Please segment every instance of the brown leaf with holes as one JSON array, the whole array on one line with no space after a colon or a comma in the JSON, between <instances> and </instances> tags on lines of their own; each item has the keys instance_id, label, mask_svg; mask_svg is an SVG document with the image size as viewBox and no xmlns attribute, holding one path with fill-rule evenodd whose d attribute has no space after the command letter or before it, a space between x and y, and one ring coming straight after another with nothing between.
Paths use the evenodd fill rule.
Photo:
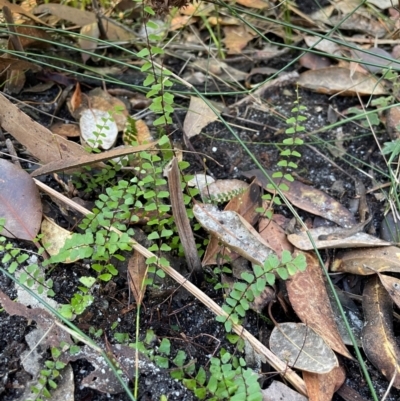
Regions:
<instances>
[{"instance_id":1,"label":"brown leaf with holes","mask_svg":"<svg viewBox=\"0 0 400 401\"><path fill-rule=\"evenodd\" d=\"M278 184L284 184L288 187L288 191L283 191L288 200L295 206L310 213L323 217L334 222L343 227L355 225L355 218L343 205L325 193L311 186L302 183L298 181L291 182L284 179L279 179L277 178L273 181ZM256 177L257 183L270 192L275 193L275 191L268 186L269 182L261 170L256 169L241 173L247 178ZM272 172L266 172L271 176Z\"/></svg>"},{"instance_id":2,"label":"brown leaf with holes","mask_svg":"<svg viewBox=\"0 0 400 401\"><path fill-rule=\"evenodd\" d=\"M393 387L400 389L400 368L399 364L400 358L400 352L393 329L393 314L392 301L384 286L380 282L378 277L375 276L366 283L363 294L363 308L365 319L362 338L363 348L366 355L370 362L390 381L394 378Z\"/></svg>"},{"instance_id":3,"label":"brown leaf with holes","mask_svg":"<svg viewBox=\"0 0 400 401\"><path fill-rule=\"evenodd\" d=\"M129 260L128 263L129 285L138 306L141 305L146 289L146 284L145 280L147 276L147 266L145 258L141 253L136 250L134 250L133 254Z\"/></svg>"},{"instance_id":4,"label":"brown leaf with holes","mask_svg":"<svg viewBox=\"0 0 400 401\"><path fill-rule=\"evenodd\" d=\"M309 401L315 401L332 400L334 393L341 387L344 382L346 377L345 369L341 366L339 366L334 368L331 372L323 374L312 373L305 371L303 373L303 379L306 383Z\"/></svg>"},{"instance_id":5,"label":"brown leaf with holes","mask_svg":"<svg viewBox=\"0 0 400 401\"><path fill-rule=\"evenodd\" d=\"M337 327L327 292L322 271L317 258L313 253L304 253L307 261L307 269L303 272L298 272L286 282L289 297L291 305L302 322L310 327L318 333L333 350L353 360L353 358L347 349L342 340ZM301 253L298 250L296 254Z\"/></svg>"},{"instance_id":6,"label":"brown leaf with holes","mask_svg":"<svg viewBox=\"0 0 400 401\"><path fill-rule=\"evenodd\" d=\"M339 253L332 264L331 269L334 272L343 272L360 275L370 275L385 272L393 272L400 273L400 248L393 246L388 247L384 247L373 249L365 248Z\"/></svg>"}]
</instances>

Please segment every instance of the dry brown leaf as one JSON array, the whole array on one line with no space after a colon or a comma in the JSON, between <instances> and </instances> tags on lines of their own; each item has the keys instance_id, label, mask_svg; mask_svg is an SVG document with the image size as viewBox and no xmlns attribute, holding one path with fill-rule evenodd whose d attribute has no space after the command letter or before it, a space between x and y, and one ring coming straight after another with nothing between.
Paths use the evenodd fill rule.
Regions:
<instances>
[{"instance_id":1,"label":"dry brown leaf","mask_svg":"<svg viewBox=\"0 0 400 401\"><path fill-rule=\"evenodd\" d=\"M85 152L84 155L76 158L71 158L64 160L57 160L51 163L49 163L38 169L34 171L31 175L33 177L45 174L62 171L66 170L96 163L103 161L109 160L120 156L124 156L130 154L146 150L154 146L154 144L147 144L134 147L128 147L116 149L98 154L90 154Z\"/></svg>"},{"instance_id":2,"label":"dry brown leaf","mask_svg":"<svg viewBox=\"0 0 400 401\"><path fill-rule=\"evenodd\" d=\"M263 9L269 6L270 5L268 1L260 0L236 0L236 3L246 7L258 9Z\"/></svg>"},{"instance_id":3,"label":"dry brown leaf","mask_svg":"<svg viewBox=\"0 0 400 401\"><path fill-rule=\"evenodd\" d=\"M197 97L192 96L190 101L189 108L184 121L184 130L188 138L190 138L199 134L203 128L207 126L208 124L217 120L219 116L201 99Z\"/></svg>"},{"instance_id":4,"label":"dry brown leaf","mask_svg":"<svg viewBox=\"0 0 400 401\"><path fill-rule=\"evenodd\" d=\"M42 217L42 205L38 189L29 174L19 167L4 159L0 159L0 218L5 218L5 224L3 229L0 234L10 238L17 238L32 241L38 234Z\"/></svg>"},{"instance_id":5,"label":"dry brown leaf","mask_svg":"<svg viewBox=\"0 0 400 401\"><path fill-rule=\"evenodd\" d=\"M353 72L348 69L340 67L331 67L317 70L310 70L302 73L297 81L297 83L300 87L315 91L319 93L330 94L340 94L344 96L353 96L357 94L362 95L381 95L389 93L384 86L384 85L371 75L358 72L351 73Z\"/></svg>"},{"instance_id":6,"label":"dry brown leaf","mask_svg":"<svg viewBox=\"0 0 400 401\"><path fill-rule=\"evenodd\" d=\"M287 240L287 236L285 231L274 219L276 216L274 215L273 219L262 218L260 219L259 224L259 232L262 237L267 244L272 248L280 258L283 250L288 250L291 254L293 251L293 247L291 243Z\"/></svg>"},{"instance_id":7,"label":"dry brown leaf","mask_svg":"<svg viewBox=\"0 0 400 401\"><path fill-rule=\"evenodd\" d=\"M193 0L186 6L180 9L180 13L189 16L206 16L210 14L214 9L214 4L205 2L198 0Z\"/></svg>"},{"instance_id":8,"label":"dry brown leaf","mask_svg":"<svg viewBox=\"0 0 400 401\"><path fill-rule=\"evenodd\" d=\"M343 272L361 275L370 275L375 274L378 272L400 272L400 248L393 246L373 249L361 249L339 253L332 264L331 269L334 272Z\"/></svg>"},{"instance_id":9,"label":"dry brown leaf","mask_svg":"<svg viewBox=\"0 0 400 401\"><path fill-rule=\"evenodd\" d=\"M190 15L184 15L176 14L172 19L170 22L170 26L169 31L175 31L183 28L196 22L196 18L194 18Z\"/></svg>"},{"instance_id":10,"label":"dry brown leaf","mask_svg":"<svg viewBox=\"0 0 400 401\"><path fill-rule=\"evenodd\" d=\"M80 135L80 130L78 125L72 124L56 123L50 127L50 131L51 130L53 134L59 135L65 137L79 137Z\"/></svg>"},{"instance_id":11,"label":"dry brown leaf","mask_svg":"<svg viewBox=\"0 0 400 401\"><path fill-rule=\"evenodd\" d=\"M80 48L87 51L92 52L96 50L98 44L98 40L100 36L100 32L97 21L93 23L83 26L80 31L80 34L85 36L79 36L78 41ZM85 52L81 52L81 56L84 63L90 59L91 55Z\"/></svg>"},{"instance_id":12,"label":"dry brown leaf","mask_svg":"<svg viewBox=\"0 0 400 401\"><path fill-rule=\"evenodd\" d=\"M317 258L313 253L304 253L307 260L307 269L303 272L298 272L287 281L286 284L291 305L302 322L306 324L318 333L332 349L348 358L353 359L343 342L339 333L331 307L324 280L322 271Z\"/></svg>"},{"instance_id":13,"label":"dry brown leaf","mask_svg":"<svg viewBox=\"0 0 400 401\"><path fill-rule=\"evenodd\" d=\"M92 12L87 11L65 5L54 3L46 3L48 4L43 4L35 8L33 11L35 14L39 14L46 13L54 15L61 19L66 20L72 23L81 27L87 25L97 22L96 15Z\"/></svg>"},{"instance_id":14,"label":"dry brown leaf","mask_svg":"<svg viewBox=\"0 0 400 401\"><path fill-rule=\"evenodd\" d=\"M138 306L141 305L146 289L146 282L145 282L147 275L147 266L145 257L141 253L136 250L134 250L133 254L130 258L128 262L129 285Z\"/></svg>"},{"instance_id":15,"label":"dry brown leaf","mask_svg":"<svg viewBox=\"0 0 400 401\"><path fill-rule=\"evenodd\" d=\"M288 200L295 206L312 214L318 215L330 220L343 227L352 226L355 224L355 218L346 208L337 201L325 193L298 181L290 182L283 179L273 179L277 184L282 183L286 184L289 189L283 192ZM268 180L260 170L251 170L241 174L249 178L256 177L257 183L263 187L268 191L274 193L275 191L270 189L268 185ZM271 175L270 171L268 174Z\"/></svg>"},{"instance_id":16,"label":"dry brown leaf","mask_svg":"<svg viewBox=\"0 0 400 401\"><path fill-rule=\"evenodd\" d=\"M334 393L341 387L344 382L346 378L345 370L342 366L338 366L328 373L324 374L319 374L307 372L303 372L303 380L305 381L307 388L309 401L328 401L332 400Z\"/></svg>"},{"instance_id":17,"label":"dry brown leaf","mask_svg":"<svg viewBox=\"0 0 400 401\"><path fill-rule=\"evenodd\" d=\"M73 111L77 110L81 105L82 101L82 95L80 86L79 82L77 82L74 93L72 95L70 102L72 110Z\"/></svg>"},{"instance_id":18,"label":"dry brown leaf","mask_svg":"<svg viewBox=\"0 0 400 401\"><path fill-rule=\"evenodd\" d=\"M227 26L223 28L224 33L225 37L223 41L228 51L227 54L241 54L242 50L247 46L248 42L252 40L254 36L250 33L247 27L244 24L239 26Z\"/></svg>"},{"instance_id":19,"label":"dry brown leaf","mask_svg":"<svg viewBox=\"0 0 400 401\"><path fill-rule=\"evenodd\" d=\"M393 386L400 389L400 368L399 364L400 358L400 350L397 344L396 337L394 336L392 319L393 315L392 305L392 301L384 286L380 283L379 279L376 275L366 283L363 294L363 308L365 319L362 340L364 352L369 360L390 382L394 376Z\"/></svg>"},{"instance_id":20,"label":"dry brown leaf","mask_svg":"<svg viewBox=\"0 0 400 401\"><path fill-rule=\"evenodd\" d=\"M45 164L49 163L53 161L57 161L84 156L88 153L78 144L67 140L58 135L54 135L51 131L47 129L33 120L16 106L9 101L6 97L0 94L0 108L2 112L1 126L7 131L35 157Z\"/></svg>"},{"instance_id":21,"label":"dry brown leaf","mask_svg":"<svg viewBox=\"0 0 400 401\"><path fill-rule=\"evenodd\" d=\"M103 17L102 20L103 25L105 29L108 40L109 41L130 41L134 40L137 36L131 31L133 30L125 29L123 27L118 25L113 21L109 19L107 19Z\"/></svg>"}]
</instances>

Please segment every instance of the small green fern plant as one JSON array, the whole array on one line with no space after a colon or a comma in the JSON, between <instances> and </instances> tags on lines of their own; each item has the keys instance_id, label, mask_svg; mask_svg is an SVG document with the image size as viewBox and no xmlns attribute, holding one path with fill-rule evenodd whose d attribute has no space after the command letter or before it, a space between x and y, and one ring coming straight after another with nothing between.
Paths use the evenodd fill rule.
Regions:
<instances>
[{"instance_id":1,"label":"small green fern plant","mask_svg":"<svg viewBox=\"0 0 400 401\"><path fill-rule=\"evenodd\" d=\"M222 308L229 316L220 316L216 317L217 321L224 323L225 329L228 333L232 331L232 324L240 324L246 313L250 308L252 303L265 289L267 285L271 286L275 284L277 274L282 280L286 280L291 276L306 269L306 259L303 253L294 257L289 251L285 250L282 253L281 260L274 254L268 257L262 266L254 265L253 268L254 274L249 272L244 272L240 275L243 281L236 281L226 298ZM221 289L225 286L219 283L215 287L215 289Z\"/></svg>"}]
</instances>

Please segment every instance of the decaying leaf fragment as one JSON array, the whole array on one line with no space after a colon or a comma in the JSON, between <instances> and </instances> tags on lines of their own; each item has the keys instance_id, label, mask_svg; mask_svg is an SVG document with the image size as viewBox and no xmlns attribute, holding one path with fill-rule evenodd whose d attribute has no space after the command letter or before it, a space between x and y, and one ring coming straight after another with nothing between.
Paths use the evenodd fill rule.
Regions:
<instances>
[{"instance_id":1,"label":"decaying leaf fragment","mask_svg":"<svg viewBox=\"0 0 400 401\"><path fill-rule=\"evenodd\" d=\"M288 280L286 284L290 301L293 308L301 320L303 322L318 333L333 350L351 359L354 359L347 349L342 340L337 327L327 292L321 268L315 255L311 253L304 253L307 261L307 269L302 272L298 272Z\"/></svg>"},{"instance_id":2,"label":"decaying leaf fragment","mask_svg":"<svg viewBox=\"0 0 400 401\"><path fill-rule=\"evenodd\" d=\"M275 253L264 241L254 228L242 217L238 213L231 211L219 211L217 207L209 204L196 204L193 209L194 214L199 223L211 234L219 238L222 243L245 258L258 265L263 265L265 260L271 255Z\"/></svg>"},{"instance_id":3,"label":"decaying leaf fragment","mask_svg":"<svg viewBox=\"0 0 400 401\"><path fill-rule=\"evenodd\" d=\"M375 367L380 370L389 382L395 377L393 384L394 388L400 388L400 350L398 346L393 331L392 312L392 301L384 286L380 283L379 279L376 275L368 281L364 289L363 296L363 307L365 319L362 341L364 351L368 358Z\"/></svg>"},{"instance_id":4,"label":"decaying leaf fragment","mask_svg":"<svg viewBox=\"0 0 400 401\"><path fill-rule=\"evenodd\" d=\"M273 329L270 338L270 348L272 352L291 367L310 372L319 373L327 373L339 365L336 355L320 336L312 329L308 326L302 323L281 323Z\"/></svg>"},{"instance_id":5,"label":"decaying leaf fragment","mask_svg":"<svg viewBox=\"0 0 400 401\"><path fill-rule=\"evenodd\" d=\"M392 299L399 308L400 306L400 280L397 278L389 276L382 274L378 274L380 280L383 285Z\"/></svg>"},{"instance_id":6,"label":"decaying leaf fragment","mask_svg":"<svg viewBox=\"0 0 400 401\"><path fill-rule=\"evenodd\" d=\"M400 248L393 246L368 249L366 248L339 253L332 265L331 270L334 272L343 272L361 275L370 275L375 274L378 272L400 272Z\"/></svg>"}]
</instances>

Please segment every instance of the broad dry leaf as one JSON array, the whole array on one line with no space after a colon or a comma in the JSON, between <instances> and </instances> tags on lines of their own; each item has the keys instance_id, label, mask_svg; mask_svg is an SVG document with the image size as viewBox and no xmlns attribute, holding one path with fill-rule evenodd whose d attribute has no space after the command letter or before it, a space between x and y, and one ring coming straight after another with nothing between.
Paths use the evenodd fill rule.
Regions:
<instances>
[{"instance_id":1,"label":"broad dry leaf","mask_svg":"<svg viewBox=\"0 0 400 401\"><path fill-rule=\"evenodd\" d=\"M81 49L93 53L96 49L98 44L98 40L100 36L100 32L97 21L91 24L85 25L80 29L80 34L84 36L79 36L78 41L79 45ZM92 55L82 51L81 55L83 62L86 63Z\"/></svg>"},{"instance_id":2,"label":"broad dry leaf","mask_svg":"<svg viewBox=\"0 0 400 401\"><path fill-rule=\"evenodd\" d=\"M375 274L378 272L393 272L400 273L400 248L393 246L389 247L370 249L361 249L339 253L331 266L331 270L334 272L343 272L361 275L370 275Z\"/></svg>"},{"instance_id":3,"label":"broad dry leaf","mask_svg":"<svg viewBox=\"0 0 400 401\"><path fill-rule=\"evenodd\" d=\"M223 28L225 36L223 40L228 51L227 54L241 54L242 50L247 46L248 42L252 40L254 36L250 32L246 25L243 24L238 26L227 26Z\"/></svg>"},{"instance_id":4,"label":"broad dry leaf","mask_svg":"<svg viewBox=\"0 0 400 401\"><path fill-rule=\"evenodd\" d=\"M128 262L129 285L138 306L141 305L146 289L146 282L145 282L147 275L147 266L145 257L141 253L136 250L134 250L133 254L130 258Z\"/></svg>"},{"instance_id":5,"label":"broad dry leaf","mask_svg":"<svg viewBox=\"0 0 400 401\"><path fill-rule=\"evenodd\" d=\"M317 249L348 248L382 247L391 245L391 243L382 240L376 237L363 232L356 233L348 237L329 240L319 240L320 236L334 234L336 229L335 227L320 227L307 230L313 239ZM314 249L314 247L305 231L288 235L287 240L296 247L302 250L306 251Z\"/></svg>"},{"instance_id":6,"label":"broad dry leaf","mask_svg":"<svg viewBox=\"0 0 400 401\"><path fill-rule=\"evenodd\" d=\"M341 366L339 366L334 368L331 372L323 374L312 373L308 372L303 372L303 379L306 383L309 401L317 401L332 400L334 393L341 387L344 382L346 377L345 369Z\"/></svg>"},{"instance_id":7,"label":"broad dry leaf","mask_svg":"<svg viewBox=\"0 0 400 401\"><path fill-rule=\"evenodd\" d=\"M343 205L325 193L308 185L306 185L298 181L290 182L284 179L274 179L275 184L284 183L289 189L283 193L291 203L295 206L312 214L320 216L332 221L343 227L352 226L355 224L355 218ZM275 191L269 187L268 179L265 176L260 170L256 169L241 173L248 178L256 177L258 184L268 191L274 193ZM269 176L273 173L268 172Z\"/></svg>"},{"instance_id":8,"label":"broad dry leaf","mask_svg":"<svg viewBox=\"0 0 400 401\"><path fill-rule=\"evenodd\" d=\"M347 349L342 340L336 324L335 319L328 296L322 271L317 258L313 253L304 253L307 261L307 269L303 272L298 272L288 280L286 284L291 305L302 322L306 324L320 335L333 350L351 359L354 359Z\"/></svg>"},{"instance_id":9,"label":"broad dry leaf","mask_svg":"<svg viewBox=\"0 0 400 401\"><path fill-rule=\"evenodd\" d=\"M48 4L43 4L35 8L33 11L36 14L48 13L49 14L54 15L61 19L66 20L72 23L81 27L87 25L98 22L96 16L93 12L83 10L65 5L54 3L46 3Z\"/></svg>"},{"instance_id":10,"label":"broad dry leaf","mask_svg":"<svg viewBox=\"0 0 400 401\"><path fill-rule=\"evenodd\" d=\"M267 244L271 247L280 258L283 250L288 250L291 254L293 251L293 247L291 243L287 240L287 236L285 231L274 219L276 216L274 215L273 219L264 218L261 218L259 222L259 232L262 237Z\"/></svg>"},{"instance_id":11,"label":"broad dry leaf","mask_svg":"<svg viewBox=\"0 0 400 401\"><path fill-rule=\"evenodd\" d=\"M72 158L64 160L56 160L55 162L49 163L42 167L34 171L31 175L33 177L45 174L67 170L73 168L77 168L88 165L97 163L101 161L104 161L149 149L149 148L154 147L154 144L147 144L134 147L130 147L132 146L122 148L114 149L110 151L98 154L90 154L85 152L83 156L72 159Z\"/></svg>"},{"instance_id":12,"label":"broad dry leaf","mask_svg":"<svg viewBox=\"0 0 400 401\"><path fill-rule=\"evenodd\" d=\"M53 161L57 161L84 156L88 153L78 144L67 140L53 133L32 119L13 104L4 96L0 94L0 108L2 112L1 126L7 131L35 157L45 164Z\"/></svg>"},{"instance_id":13,"label":"broad dry leaf","mask_svg":"<svg viewBox=\"0 0 400 401\"><path fill-rule=\"evenodd\" d=\"M362 73L357 71L353 73L348 69L340 67L331 67L317 70L310 70L302 73L296 83L301 87L321 93L332 95L333 94L340 94L344 96L365 95L383 95L388 93L382 82L379 82L376 78L371 75Z\"/></svg>"},{"instance_id":14,"label":"broad dry leaf","mask_svg":"<svg viewBox=\"0 0 400 401\"><path fill-rule=\"evenodd\" d=\"M193 213L200 224L212 235L216 236L220 242L245 258L258 265L262 265L269 256L274 254L273 250L268 247L264 242L262 238L252 226L247 223L245 219L235 212L231 211L220 211L215 206L208 204L196 204L193 208Z\"/></svg>"},{"instance_id":15,"label":"broad dry leaf","mask_svg":"<svg viewBox=\"0 0 400 401\"><path fill-rule=\"evenodd\" d=\"M210 123L218 120L219 115L214 112L203 100L197 97L192 96L190 101L189 108L184 121L184 130L187 136L190 138L199 134L203 128L207 126Z\"/></svg>"},{"instance_id":16,"label":"broad dry leaf","mask_svg":"<svg viewBox=\"0 0 400 401\"><path fill-rule=\"evenodd\" d=\"M42 206L39 191L33 180L28 173L19 167L4 159L0 159L0 217L5 219L4 229L0 233L9 238L15 238L32 241L38 234L42 217Z\"/></svg>"},{"instance_id":17,"label":"broad dry leaf","mask_svg":"<svg viewBox=\"0 0 400 401\"><path fill-rule=\"evenodd\" d=\"M243 81L248 77L248 73L235 68L219 60L213 59L198 59L190 65L204 72L207 75L213 75L218 78L222 81L234 82L239 81Z\"/></svg>"},{"instance_id":18,"label":"broad dry leaf","mask_svg":"<svg viewBox=\"0 0 400 401\"><path fill-rule=\"evenodd\" d=\"M44 216L41 226L41 234L43 235L41 241L44 247L49 254L50 255L57 255L65 244L66 240L72 236L72 233L56 224L54 221ZM63 263L72 263L79 259L77 258L72 260L68 257Z\"/></svg>"},{"instance_id":19,"label":"broad dry leaf","mask_svg":"<svg viewBox=\"0 0 400 401\"><path fill-rule=\"evenodd\" d=\"M326 343L323 338L316 333L312 328L305 324L301 323L279 323L272 331L269 342L271 351L290 366L304 371L318 373L327 373L339 365L336 355Z\"/></svg>"},{"instance_id":20,"label":"broad dry leaf","mask_svg":"<svg viewBox=\"0 0 400 401\"><path fill-rule=\"evenodd\" d=\"M393 386L400 389L400 368L399 364L400 358L400 350L397 344L396 338L394 335L392 317L393 319L392 301L384 286L380 283L379 279L376 275L366 283L363 294L363 307L365 319L362 340L364 352L371 363L391 382L394 377Z\"/></svg>"}]
</instances>

